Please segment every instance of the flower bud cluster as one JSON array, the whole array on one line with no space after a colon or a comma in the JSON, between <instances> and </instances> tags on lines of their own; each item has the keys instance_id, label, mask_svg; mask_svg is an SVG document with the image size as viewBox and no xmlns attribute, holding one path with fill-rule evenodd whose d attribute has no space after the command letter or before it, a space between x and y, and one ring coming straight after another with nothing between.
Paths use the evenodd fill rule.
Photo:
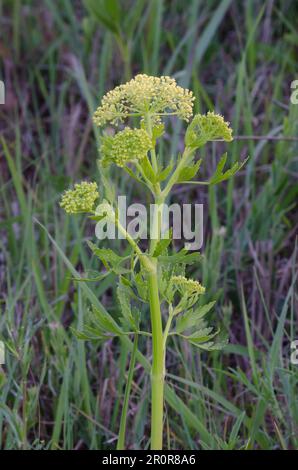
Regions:
<instances>
[{"instance_id":1,"label":"flower bud cluster","mask_svg":"<svg viewBox=\"0 0 298 470\"><path fill-rule=\"evenodd\" d=\"M92 212L94 208L95 201L99 198L99 194L98 190L97 183L93 182L85 182L74 184L74 189L67 190L62 196L61 200L60 205L67 213L72 214L86 212Z\"/></svg>"}]
</instances>

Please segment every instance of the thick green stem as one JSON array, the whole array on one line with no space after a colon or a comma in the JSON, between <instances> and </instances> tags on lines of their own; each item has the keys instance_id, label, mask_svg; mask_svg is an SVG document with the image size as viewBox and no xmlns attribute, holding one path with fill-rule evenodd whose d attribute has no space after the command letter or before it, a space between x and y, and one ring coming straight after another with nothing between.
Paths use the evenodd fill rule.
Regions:
<instances>
[{"instance_id":1,"label":"thick green stem","mask_svg":"<svg viewBox=\"0 0 298 470\"><path fill-rule=\"evenodd\" d=\"M150 250L149 252L152 256L154 252L157 244L160 238L163 213L163 211L164 199L160 197L156 197L155 200L155 205L153 221L151 233L152 237L151 236Z\"/></svg>"},{"instance_id":2,"label":"thick green stem","mask_svg":"<svg viewBox=\"0 0 298 470\"><path fill-rule=\"evenodd\" d=\"M163 336L162 319L161 314L158 283L157 260L153 255L157 244L160 238L162 214L164 199L161 195L161 190L158 182L153 185L153 191L156 205L153 219L153 223L149 253L149 257L143 258L143 265L148 273L149 300L151 320L152 338L152 356L151 379L151 450L162 450L163 426L164 385L164 372L165 366L164 359ZM151 162L154 172L158 174L158 166L155 148L150 150ZM145 115L145 123L148 134L152 137L152 126L150 114Z\"/></svg>"},{"instance_id":3,"label":"thick green stem","mask_svg":"<svg viewBox=\"0 0 298 470\"><path fill-rule=\"evenodd\" d=\"M151 387L151 450L162 450L163 421L164 387L164 360L163 339L162 324L159 298L157 272L156 271L157 265L156 259L151 259L154 267L148 274L149 288L149 296L152 331L152 352Z\"/></svg>"}]
</instances>

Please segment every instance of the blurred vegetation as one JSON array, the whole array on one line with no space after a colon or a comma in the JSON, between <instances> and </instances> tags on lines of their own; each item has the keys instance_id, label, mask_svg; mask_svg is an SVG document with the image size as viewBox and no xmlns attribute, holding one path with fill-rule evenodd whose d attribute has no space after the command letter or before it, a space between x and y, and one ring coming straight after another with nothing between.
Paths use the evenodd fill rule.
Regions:
<instances>
[{"instance_id":1,"label":"blurred vegetation","mask_svg":"<svg viewBox=\"0 0 298 470\"><path fill-rule=\"evenodd\" d=\"M73 283L71 276L99 268L84 242L94 237L94 226L64 215L57 204L60 194L70 183L95 175L99 134L92 124L91 115L105 92L139 72L174 76L180 85L191 88L196 94L196 111L216 110L232 123L235 139L228 149L230 163L250 155L249 163L229 182L219 187L181 186L176 189L175 200L203 203L205 208L204 258L191 274L203 281L211 300L218 299L216 314L229 334L230 344L224 352L203 354L177 340L170 342L167 363L166 443L170 449L289 449L298 447L297 365L290 365L290 342L298 337L297 260L298 132L298 106L290 103L290 84L297 76L297 3L293 1L234 1L100 0L0 1L0 77L6 85L6 104L0 106L0 195L0 277L1 295L0 338L6 344L6 362L0 370L0 440L2 448L103 449L115 447L128 370L130 341L110 342L102 346L76 341L69 326L80 329L90 299L101 299L105 307L117 318L118 308L112 274L97 284ZM148 406L150 341L141 340L144 356L138 357L129 405L128 442L131 449L148 447ZM180 127L174 122L158 158L165 159L181 149ZM110 176L116 180L119 193L141 200L144 196L138 187L127 186L127 178L118 172ZM203 172L208 178L224 148L218 142L205 153ZM115 242L115 249L124 250L120 242Z\"/></svg>"}]
</instances>

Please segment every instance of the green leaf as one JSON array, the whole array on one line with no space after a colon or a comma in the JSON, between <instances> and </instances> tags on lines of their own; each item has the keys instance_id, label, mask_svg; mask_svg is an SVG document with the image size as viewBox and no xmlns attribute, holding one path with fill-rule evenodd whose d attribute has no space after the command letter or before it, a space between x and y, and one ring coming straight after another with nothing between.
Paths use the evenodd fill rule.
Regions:
<instances>
[{"instance_id":1,"label":"green leaf","mask_svg":"<svg viewBox=\"0 0 298 470\"><path fill-rule=\"evenodd\" d=\"M171 164L167 166L164 170L160 171L156 178L156 181L159 182L164 181L169 175L173 168L173 164L171 162Z\"/></svg>"},{"instance_id":2,"label":"green leaf","mask_svg":"<svg viewBox=\"0 0 298 470\"><path fill-rule=\"evenodd\" d=\"M122 263L127 260L127 257L122 257L115 253L113 250L109 249L98 248L96 245L89 241L87 241L88 247L92 250L93 254L99 258L104 265L108 271L111 271L118 275L124 274L130 272L130 270L121 266L121 262Z\"/></svg>"},{"instance_id":3,"label":"green leaf","mask_svg":"<svg viewBox=\"0 0 298 470\"><path fill-rule=\"evenodd\" d=\"M85 325L82 331L77 330L72 327L71 328L72 333L76 336L77 339L87 341L104 341L112 338L113 336L105 334L102 330Z\"/></svg>"},{"instance_id":4,"label":"green leaf","mask_svg":"<svg viewBox=\"0 0 298 470\"><path fill-rule=\"evenodd\" d=\"M173 255L165 256L161 256L159 257L159 261L163 264L168 265L172 265L172 266L177 264L186 265L190 265L201 260L202 256L199 252L188 253L188 250L187 250L183 248L181 251Z\"/></svg>"},{"instance_id":5,"label":"green leaf","mask_svg":"<svg viewBox=\"0 0 298 470\"><path fill-rule=\"evenodd\" d=\"M217 165L216 169L212 178L210 179L215 178L215 179L221 176L219 175L222 175L222 171L226 163L227 157L227 152L225 152L221 157Z\"/></svg>"},{"instance_id":6,"label":"green leaf","mask_svg":"<svg viewBox=\"0 0 298 470\"><path fill-rule=\"evenodd\" d=\"M189 329L193 327L202 320L202 319L212 308L215 304L217 302L213 301L209 303L199 307L198 308L189 310L182 315L177 316L175 332L180 333Z\"/></svg>"},{"instance_id":7,"label":"green leaf","mask_svg":"<svg viewBox=\"0 0 298 470\"><path fill-rule=\"evenodd\" d=\"M132 314L130 302L130 290L131 289L126 286L120 281L117 288L117 295L121 310L124 320L124 325L125 323L135 331L137 331L137 327L134 319Z\"/></svg>"},{"instance_id":8,"label":"green leaf","mask_svg":"<svg viewBox=\"0 0 298 470\"><path fill-rule=\"evenodd\" d=\"M202 160L200 159L194 164L190 166L185 167L180 171L177 182L182 182L192 180L196 175L200 167Z\"/></svg>"},{"instance_id":9,"label":"green leaf","mask_svg":"<svg viewBox=\"0 0 298 470\"><path fill-rule=\"evenodd\" d=\"M184 336L185 339L194 344L203 343L207 342L213 338L218 334L220 330L218 330L211 334L214 328L212 327L208 327L203 329L202 329L195 332L191 335L186 337Z\"/></svg>"},{"instance_id":10,"label":"green leaf","mask_svg":"<svg viewBox=\"0 0 298 470\"><path fill-rule=\"evenodd\" d=\"M120 0L103 0L104 6L108 14L115 22L120 23L122 17L121 16L121 7L120 9L121 2L118 1Z\"/></svg>"},{"instance_id":11,"label":"green leaf","mask_svg":"<svg viewBox=\"0 0 298 470\"><path fill-rule=\"evenodd\" d=\"M191 295L189 293L185 293L182 297L181 299L174 309L174 314L176 315L180 313L180 312L187 311L199 300L200 295L199 293L195 293Z\"/></svg>"},{"instance_id":12,"label":"green leaf","mask_svg":"<svg viewBox=\"0 0 298 470\"><path fill-rule=\"evenodd\" d=\"M147 156L140 161L140 164L147 179L152 183L156 183L157 176L156 175Z\"/></svg>"},{"instance_id":13,"label":"green leaf","mask_svg":"<svg viewBox=\"0 0 298 470\"><path fill-rule=\"evenodd\" d=\"M193 345L198 347L201 349L208 351L222 350L227 344L228 342L228 340L224 340L226 341L217 342L209 341L211 342L201 343L190 343L193 344Z\"/></svg>"},{"instance_id":14,"label":"green leaf","mask_svg":"<svg viewBox=\"0 0 298 470\"><path fill-rule=\"evenodd\" d=\"M231 177L243 167L247 161L249 157L246 158L242 163L236 162L231 168L224 172L223 173L223 169L226 163L227 157L227 153L223 154L219 161L216 169L215 172L212 177L209 181L209 184L212 185L218 184L218 183L228 179Z\"/></svg>"},{"instance_id":15,"label":"green leaf","mask_svg":"<svg viewBox=\"0 0 298 470\"><path fill-rule=\"evenodd\" d=\"M124 171L126 171L129 175L131 177L137 181L137 182L142 183L144 182L139 178L136 175L131 169L131 167L130 169L127 165L123 167Z\"/></svg>"},{"instance_id":16,"label":"green leaf","mask_svg":"<svg viewBox=\"0 0 298 470\"><path fill-rule=\"evenodd\" d=\"M160 239L157 244L153 254L153 257L157 257L161 255L163 252L163 255L165 251L171 243L172 241L172 228L165 234L165 238Z\"/></svg>"},{"instance_id":17,"label":"green leaf","mask_svg":"<svg viewBox=\"0 0 298 470\"><path fill-rule=\"evenodd\" d=\"M92 308L92 312L89 316L91 322L95 325L103 332L107 331L108 332L112 333L117 336L121 335L124 333L121 329L117 324L110 316L93 305Z\"/></svg>"},{"instance_id":18,"label":"green leaf","mask_svg":"<svg viewBox=\"0 0 298 470\"><path fill-rule=\"evenodd\" d=\"M120 31L120 23L121 13L118 0L84 0L84 4L90 13L96 20L102 24L108 29L115 34L119 35Z\"/></svg>"},{"instance_id":19,"label":"green leaf","mask_svg":"<svg viewBox=\"0 0 298 470\"><path fill-rule=\"evenodd\" d=\"M148 285L147 281L142 272L142 270L134 275L135 284L138 292L138 294L143 301L148 301Z\"/></svg>"}]
</instances>

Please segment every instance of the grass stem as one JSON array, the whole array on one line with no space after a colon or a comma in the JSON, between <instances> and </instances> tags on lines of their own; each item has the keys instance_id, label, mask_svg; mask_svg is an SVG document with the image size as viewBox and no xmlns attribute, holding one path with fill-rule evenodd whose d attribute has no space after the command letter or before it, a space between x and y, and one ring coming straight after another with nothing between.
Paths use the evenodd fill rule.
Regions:
<instances>
[{"instance_id":1,"label":"grass stem","mask_svg":"<svg viewBox=\"0 0 298 470\"><path fill-rule=\"evenodd\" d=\"M128 409L129 400L132 382L134 369L135 365L136 356L138 341L138 334L135 334L133 348L131 356L129 369L127 382L125 390L125 394L121 416L117 446L117 450L125 450L125 440L126 428Z\"/></svg>"}]
</instances>

